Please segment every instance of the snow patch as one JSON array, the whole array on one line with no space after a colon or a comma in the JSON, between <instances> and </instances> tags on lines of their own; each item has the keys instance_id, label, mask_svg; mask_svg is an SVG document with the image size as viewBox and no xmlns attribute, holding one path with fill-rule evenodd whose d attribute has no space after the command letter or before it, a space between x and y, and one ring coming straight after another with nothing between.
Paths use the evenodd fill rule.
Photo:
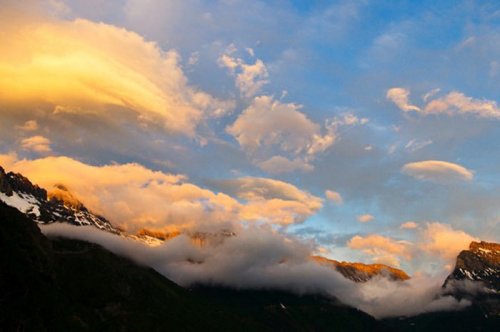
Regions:
<instances>
[{"instance_id":1,"label":"snow patch","mask_svg":"<svg viewBox=\"0 0 500 332\"><path fill-rule=\"evenodd\" d=\"M39 217L40 217L40 213L39 204L40 204L34 196L26 194L18 194L17 192L13 192L12 196L8 196L5 194L0 192L0 200L1 200L8 205L13 207L24 213L32 213Z\"/></svg>"}]
</instances>

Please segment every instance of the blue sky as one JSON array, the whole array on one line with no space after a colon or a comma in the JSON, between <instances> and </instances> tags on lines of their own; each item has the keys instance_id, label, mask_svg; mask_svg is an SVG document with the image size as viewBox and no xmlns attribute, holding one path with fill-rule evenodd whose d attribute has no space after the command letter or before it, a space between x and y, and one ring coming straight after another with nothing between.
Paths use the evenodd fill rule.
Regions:
<instances>
[{"instance_id":1,"label":"blue sky","mask_svg":"<svg viewBox=\"0 0 500 332\"><path fill-rule=\"evenodd\" d=\"M84 35L75 49L81 54L103 45L84 34L88 30L110 34L109 44L114 44L113 35L126 40L123 45L137 45L138 53L118 46L93 50L91 56L131 69L166 96L175 105L168 114L160 110L150 117L149 102L127 95L105 102L85 96L52 97L39 89L30 95L30 103L14 102L2 94L0 151L20 170L19 160L32 161L64 156L95 167L137 163L150 170L185 175L191 184L215 193L224 192L240 201L290 198L290 192L278 194L262 182L252 182L254 193L247 193L240 182L223 182L242 178L279 180L322 200L321 207L293 210L295 221L285 226L279 222L274 225L279 231L314 240L323 254L338 258L396 263L410 270L417 270L421 261L437 252L448 258L446 250L433 245L437 230L428 225L441 225L440 231L450 238L500 240L499 222L500 174L499 146L500 96L500 5L495 1L198 1L98 1L61 1L15 3L7 1L13 12L36 22L30 26L22 18L4 23L27 28L26 42L42 46L28 48L32 58L53 52L50 41L64 37L64 24ZM153 47L165 59L169 51L175 52L176 62L163 69L163 61L144 57ZM49 40L28 31L38 24L51 26ZM64 70L64 54L70 54L70 46L63 46L62 55L54 61L54 70ZM175 102L188 100L191 114L179 125L183 110ZM7 66L11 65L16 76L24 63L17 63L7 56L0 59ZM389 242L413 253L405 258L398 250L388 249ZM25 49L4 36L3 47ZM204 93L196 98L213 98L203 104L192 96L194 90ZM328 199L326 190L336 192L342 200ZM19 129L30 121L36 122L35 130ZM366 241L357 246L351 239L357 235ZM374 235L384 237L386 243L371 242ZM359 216L369 214L374 218L360 223ZM13 89L10 82L1 82L2 89ZM401 228L402 223L413 221L412 228ZM70 83L81 78L68 74ZM95 92L107 88L95 83ZM161 228L163 220L149 222ZM274 194L259 195L270 189ZM210 113L221 107L221 114ZM77 99L85 103L74 106Z\"/></svg>"}]
</instances>

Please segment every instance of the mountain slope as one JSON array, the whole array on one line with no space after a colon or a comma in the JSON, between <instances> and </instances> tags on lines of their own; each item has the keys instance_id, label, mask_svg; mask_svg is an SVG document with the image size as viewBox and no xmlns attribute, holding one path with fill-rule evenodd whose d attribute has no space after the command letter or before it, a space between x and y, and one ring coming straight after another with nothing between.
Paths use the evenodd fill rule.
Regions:
<instances>
[{"instance_id":1,"label":"mountain slope","mask_svg":"<svg viewBox=\"0 0 500 332\"><path fill-rule=\"evenodd\" d=\"M469 250L462 251L458 256L454 270L446 280L444 285L445 287L453 281L464 280L475 281L479 281L483 283L485 287L494 291L500 294L500 244L481 241L482 242L472 242L469 247Z\"/></svg>"},{"instance_id":2,"label":"mountain slope","mask_svg":"<svg viewBox=\"0 0 500 332\"><path fill-rule=\"evenodd\" d=\"M28 331L182 331L214 330L281 331L323 330L350 331L382 330L382 326L368 315L323 296L299 296L290 293L252 290L241 292L218 288L209 288L190 290L183 289L151 269L138 266L127 259L119 257L94 244L66 239L48 239L41 233L36 224L19 211L0 202L0 295L0 330L11 331L23 330Z\"/></svg>"},{"instance_id":3,"label":"mountain slope","mask_svg":"<svg viewBox=\"0 0 500 332\"><path fill-rule=\"evenodd\" d=\"M483 242L472 242L467 250L462 251L457 257L455 268L443 283L443 293L459 299L468 301L472 304L459 312L440 312L426 313L413 317L389 319L384 322L398 331L500 331L500 244Z\"/></svg>"}]
</instances>

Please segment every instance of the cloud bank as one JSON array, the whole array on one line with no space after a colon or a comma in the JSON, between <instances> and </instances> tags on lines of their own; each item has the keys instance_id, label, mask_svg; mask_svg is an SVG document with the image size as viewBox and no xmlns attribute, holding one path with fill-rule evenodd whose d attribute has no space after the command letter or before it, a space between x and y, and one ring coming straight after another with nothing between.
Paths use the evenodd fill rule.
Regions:
<instances>
[{"instance_id":1,"label":"cloud bank","mask_svg":"<svg viewBox=\"0 0 500 332\"><path fill-rule=\"evenodd\" d=\"M248 177L217 181L222 192L213 192L190 182L186 176L177 174L169 174L149 169L136 163L114 164L99 166L89 165L68 157L49 157L32 160L26 159L18 159L15 154L0 155L0 161L5 168L23 174L39 185L50 190L56 185L62 184L91 210L104 216L114 224L133 232L141 228L169 231L180 229L237 227L238 222L249 221L285 225L302 222L321 208L323 203L321 199L286 182L265 178Z\"/></svg>"},{"instance_id":2,"label":"cloud bank","mask_svg":"<svg viewBox=\"0 0 500 332\"><path fill-rule=\"evenodd\" d=\"M140 264L152 267L168 278L185 287L199 283L239 288L268 289L278 289L290 291L300 294L309 293L319 293L333 296L345 303L358 308L378 318L393 316L410 315L439 310L458 310L470 304L464 300L460 302L449 296L443 296L439 281L425 277L415 278L407 282L395 282L382 278L376 278L364 284L357 284L347 279L331 268L318 264L310 259L311 248L293 238L259 227L250 227L236 236L228 237L221 243L201 247L194 244L187 236L181 235L158 247L148 247L135 241L100 231L90 227L79 227L63 224L54 224L41 227L43 232L50 237L59 236L94 242L117 254L128 257Z\"/></svg>"}]
</instances>

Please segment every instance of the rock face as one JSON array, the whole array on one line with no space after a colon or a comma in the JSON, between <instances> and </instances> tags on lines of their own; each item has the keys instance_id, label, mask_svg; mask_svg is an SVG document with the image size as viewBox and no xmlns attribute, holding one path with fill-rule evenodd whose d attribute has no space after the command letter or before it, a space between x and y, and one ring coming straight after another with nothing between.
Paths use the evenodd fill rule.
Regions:
<instances>
[{"instance_id":1,"label":"rock face","mask_svg":"<svg viewBox=\"0 0 500 332\"><path fill-rule=\"evenodd\" d=\"M500 244L481 241L482 242L472 242L467 250L462 251L457 258L455 268L445 281L443 285L444 292L459 299L465 299L471 302L473 306L482 312L485 317L500 317Z\"/></svg>"},{"instance_id":2,"label":"rock face","mask_svg":"<svg viewBox=\"0 0 500 332\"><path fill-rule=\"evenodd\" d=\"M485 287L494 291L500 294L500 244L481 241L482 242L472 242L469 247L469 250L464 250L458 255L455 268L446 280L444 286L446 287L452 280L460 280L479 281L483 283Z\"/></svg>"},{"instance_id":3,"label":"rock face","mask_svg":"<svg viewBox=\"0 0 500 332\"><path fill-rule=\"evenodd\" d=\"M341 262L323 257L319 256L313 256L312 259L321 264L335 269L345 277L356 282L366 282L376 276L386 277L395 281L403 281L411 278L402 270L398 269L382 264L368 264L348 262Z\"/></svg>"},{"instance_id":4,"label":"rock face","mask_svg":"<svg viewBox=\"0 0 500 332\"><path fill-rule=\"evenodd\" d=\"M49 195L46 190L32 183L25 177L20 174L10 172L6 173L0 166L0 200L22 212L31 219L39 223L46 224L57 222L63 222L79 226L86 225L91 225L106 231L118 234L120 232L117 228L113 227L109 221L102 217L91 212L68 191L63 185L56 185Z\"/></svg>"}]
</instances>

